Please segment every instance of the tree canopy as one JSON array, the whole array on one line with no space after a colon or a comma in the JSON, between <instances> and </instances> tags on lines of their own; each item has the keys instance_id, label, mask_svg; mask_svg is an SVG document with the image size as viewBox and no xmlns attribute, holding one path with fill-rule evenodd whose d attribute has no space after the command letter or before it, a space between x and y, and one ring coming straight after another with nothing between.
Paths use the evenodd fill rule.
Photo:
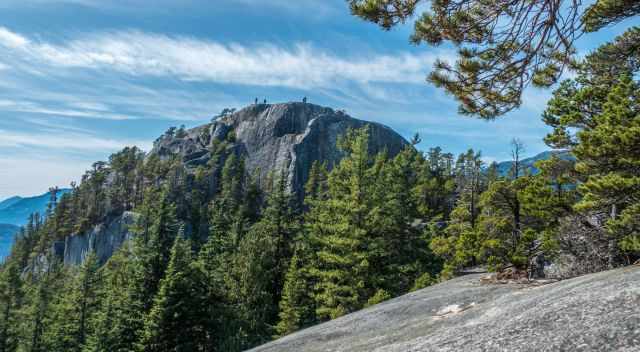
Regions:
<instances>
[{"instance_id":1,"label":"tree canopy","mask_svg":"<svg viewBox=\"0 0 640 352\"><path fill-rule=\"evenodd\" d=\"M457 59L454 63L438 60L428 77L429 81L444 89L460 102L460 113L475 115L485 119L492 119L521 106L523 90L528 86L549 87L557 82L564 71L576 65L576 53L575 42L585 32L591 32L640 13L640 5L634 0L599 0L585 8L581 0L520 0L512 1L490 0L436 0L430 2L430 9L416 15L425 0L347 0L353 14L379 25L387 30L400 23L404 23L417 15L411 40L415 44L427 44L436 46L448 42L457 49Z\"/></svg>"}]
</instances>

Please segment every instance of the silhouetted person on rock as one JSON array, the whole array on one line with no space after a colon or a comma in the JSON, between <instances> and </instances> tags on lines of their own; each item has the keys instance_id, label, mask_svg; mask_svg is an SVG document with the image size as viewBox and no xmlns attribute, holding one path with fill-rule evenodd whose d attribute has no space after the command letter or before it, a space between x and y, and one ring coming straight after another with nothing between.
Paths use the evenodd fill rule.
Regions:
<instances>
[{"instance_id":1,"label":"silhouetted person on rock","mask_svg":"<svg viewBox=\"0 0 640 352\"><path fill-rule=\"evenodd\" d=\"M258 105L258 99L256 96L254 103L254 105Z\"/></svg>"},{"instance_id":2,"label":"silhouetted person on rock","mask_svg":"<svg viewBox=\"0 0 640 352\"><path fill-rule=\"evenodd\" d=\"M305 105L307 102L307 97L304 97L302 101Z\"/></svg>"},{"instance_id":3,"label":"silhouetted person on rock","mask_svg":"<svg viewBox=\"0 0 640 352\"><path fill-rule=\"evenodd\" d=\"M267 104L267 99L264 99L264 100L263 104Z\"/></svg>"}]
</instances>

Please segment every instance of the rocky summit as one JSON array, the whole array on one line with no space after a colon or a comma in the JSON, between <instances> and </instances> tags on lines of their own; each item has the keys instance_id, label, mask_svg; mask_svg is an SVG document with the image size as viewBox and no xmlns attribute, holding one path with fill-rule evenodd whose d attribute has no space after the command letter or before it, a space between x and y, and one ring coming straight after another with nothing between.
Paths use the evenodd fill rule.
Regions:
<instances>
[{"instance_id":1,"label":"rocky summit","mask_svg":"<svg viewBox=\"0 0 640 352\"><path fill-rule=\"evenodd\" d=\"M224 159L211 164L211 150L216 141L226 141L231 151L244 158L248 173L258 176L258 182L263 185L272 173L284 171L288 176L291 189L300 199L311 167L314 161L326 162L329 168L340 160L343 155L336 145L337 139L350 128L359 128L369 124L370 147L373 152L386 151L391 155L396 155L408 142L387 126L356 119L341 111L306 103L285 103L280 104L256 104L219 118L210 123L178 133L166 134L157 139L149 156L156 155L163 159L178 156L189 170L194 170L199 166L216 169L220 173ZM56 242L52 250L68 265L80 265L89 252L96 252L99 263L105 263L124 242L134 236L131 229L137 214L127 212L119 216L108 219L85 233L71 234L63 241ZM40 266L46 266L46 257L42 256Z\"/></svg>"},{"instance_id":2,"label":"rocky summit","mask_svg":"<svg viewBox=\"0 0 640 352\"><path fill-rule=\"evenodd\" d=\"M640 267L633 266L546 284L515 283L504 284L482 283L484 274L467 275L402 296L323 324L303 330L252 350L252 352L392 352L449 351L640 351Z\"/></svg>"},{"instance_id":3,"label":"rocky summit","mask_svg":"<svg viewBox=\"0 0 640 352\"><path fill-rule=\"evenodd\" d=\"M225 140L234 142L232 147L237 154L244 156L248 172L258 175L260 184L264 184L270 173L283 171L287 173L291 189L300 196L313 161L327 162L329 168L341 159L342 154L336 146L337 139L350 128L358 128L370 125L370 148L374 153L385 150L391 155L397 154L408 142L389 127L380 124L356 119L341 111L308 103L283 103L281 104L256 104L219 118L211 123L188 130L183 134L165 135L157 140L151 153L164 158L178 154L188 167L193 169L201 165L207 165L211 157L210 147L216 140L220 141Z\"/></svg>"}]
</instances>

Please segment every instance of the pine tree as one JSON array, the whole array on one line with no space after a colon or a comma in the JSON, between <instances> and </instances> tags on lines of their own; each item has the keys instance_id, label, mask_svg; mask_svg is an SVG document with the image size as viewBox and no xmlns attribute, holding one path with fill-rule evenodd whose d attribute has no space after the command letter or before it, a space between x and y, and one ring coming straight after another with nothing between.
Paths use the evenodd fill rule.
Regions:
<instances>
[{"instance_id":1,"label":"pine tree","mask_svg":"<svg viewBox=\"0 0 640 352\"><path fill-rule=\"evenodd\" d=\"M262 249L275 257L272 247L273 242L268 242L264 248L254 245L258 228L251 230L251 224L258 216L260 193L255 182L245 175L243 161L232 153L225 161L217 194L210 208L210 229L209 238L200 251L197 263L207 282L207 305L211 310L208 322L209 330L218 332L217 336L210 336L208 344L222 350L237 351L245 349L253 345L258 341L264 341L264 336L271 333L257 326L268 323L262 315L252 310L257 309L274 309L273 296L269 294L269 300L258 299L261 305L253 306L245 293L255 285L261 285L254 280L264 281L270 278L272 283L276 279L271 272L263 278L258 271L254 277L250 270L256 270L254 260L260 261Z\"/></svg>"},{"instance_id":2,"label":"pine tree","mask_svg":"<svg viewBox=\"0 0 640 352\"><path fill-rule=\"evenodd\" d=\"M284 282L284 275L290 259L292 242L298 230L297 219L292 209L293 201L288 189L287 176L283 171L267 200L267 206L262 213L259 221L249 227L250 224L258 218L256 204L260 195L256 186L250 180L245 191L243 203L238 212L236 223L230 230L231 237L237 240L237 250L228 251L224 264L227 269L224 278L227 286L228 300L235 311L239 328L235 338L236 347L243 349L251 347L269 340L274 334L273 327L277 322L277 309ZM243 229L248 227L246 233Z\"/></svg>"},{"instance_id":3,"label":"pine tree","mask_svg":"<svg viewBox=\"0 0 640 352\"><path fill-rule=\"evenodd\" d=\"M244 188L243 190L244 178L244 168L242 160L238 159L235 154L231 154L225 162L222 172L220 184L220 189L210 207L210 224L209 241L215 242L211 246L216 248L221 254L230 253L236 248L240 239L238 236L243 232L246 224L245 212L243 208Z\"/></svg>"},{"instance_id":4,"label":"pine tree","mask_svg":"<svg viewBox=\"0 0 640 352\"><path fill-rule=\"evenodd\" d=\"M514 138L511 142L511 148L512 160L508 178L491 183L486 191L481 197L483 213L480 219L479 229L481 246L480 252L476 254L476 258L482 260L486 259L491 266L499 269L508 264L512 264L519 269L527 268L530 253L533 239L531 234L523 231L522 197L520 193L531 181L532 177L523 177L524 170L521 162L524 145L520 140ZM529 243L523 240L524 236L529 238Z\"/></svg>"},{"instance_id":5,"label":"pine tree","mask_svg":"<svg viewBox=\"0 0 640 352\"><path fill-rule=\"evenodd\" d=\"M575 170L589 177L578 189L583 196L576 208L581 211L605 210L608 214L611 248L618 246L629 256L636 258L640 255L640 228L637 221L640 195L640 153L640 130L639 87L628 75L620 78L620 83L613 87L604 104L602 113L593 117L593 127L578 132L578 143L573 151L578 160ZM613 249L609 254L614 262L616 254Z\"/></svg>"},{"instance_id":6,"label":"pine tree","mask_svg":"<svg viewBox=\"0 0 640 352\"><path fill-rule=\"evenodd\" d=\"M193 267L190 242L178 235L171 250L171 258L165 276L161 281L158 293L154 300L154 305L146 319L143 342L144 351L196 351L201 350L206 346L207 334L205 322L206 316L206 306L201 305L206 294L204 287L201 283L202 279L199 275L200 271Z\"/></svg>"},{"instance_id":7,"label":"pine tree","mask_svg":"<svg viewBox=\"0 0 640 352\"><path fill-rule=\"evenodd\" d=\"M38 228L39 216L35 213L30 215L26 225L20 231L16 237L13 245L11 249L11 255L10 253L11 260L16 262L19 268L25 268L30 263L32 254L36 249L38 241Z\"/></svg>"},{"instance_id":8,"label":"pine tree","mask_svg":"<svg viewBox=\"0 0 640 352\"><path fill-rule=\"evenodd\" d=\"M62 195L57 203L53 217L53 220L55 224L55 228L53 238L55 240L64 240L64 237L72 233L74 229L74 222L72 204L72 196L67 193Z\"/></svg>"},{"instance_id":9,"label":"pine tree","mask_svg":"<svg viewBox=\"0 0 640 352\"><path fill-rule=\"evenodd\" d=\"M228 273L229 265L228 255L219 248L216 240L211 236L201 249L198 255L198 259L194 264L199 271L205 293L200 304L206 309L205 330L208 332L205 351L226 350L235 351L240 349L236 340L236 334L240 328L237 315L237 312L231 304L228 293L228 286L226 282L226 277Z\"/></svg>"},{"instance_id":10,"label":"pine tree","mask_svg":"<svg viewBox=\"0 0 640 352\"><path fill-rule=\"evenodd\" d=\"M144 158L144 154L136 147L125 147L122 151L115 153L109 157L110 175L114 179L107 192L109 207L108 205L109 212L118 215L125 211L131 210L139 200L137 194L141 187L139 177L142 173L141 164Z\"/></svg>"},{"instance_id":11,"label":"pine tree","mask_svg":"<svg viewBox=\"0 0 640 352\"><path fill-rule=\"evenodd\" d=\"M103 281L99 294L101 301L99 309L90 319L91 333L88 337L86 351L98 352L105 351L116 351L121 352L138 350L138 345L144 325L144 300L142 288L143 281L140 275L139 264L139 258L136 258L130 245L125 245L113 255L103 268Z\"/></svg>"},{"instance_id":12,"label":"pine tree","mask_svg":"<svg viewBox=\"0 0 640 352\"><path fill-rule=\"evenodd\" d=\"M47 263L43 271L36 273L31 279L31 284L28 286L27 295L29 303L25 308L25 327L26 331L25 336L25 350L32 352L43 352L51 350L50 345L51 341L46 339L47 329L52 320L52 311L51 307L55 296L60 293L62 281L60 279L62 275L61 265L54 259L50 256L46 261Z\"/></svg>"},{"instance_id":13,"label":"pine tree","mask_svg":"<svg viewBox=\"0 0 640 352\"><path fill-rule=\"evenodd\" d=\"M478 236L478 247L474 258L483 263L488 263L493 269L500 270L509 265L513 265L517 269L524 270L528 269L529 259L533 253L534 245L533 241L537 239L537 234L527 225L531 220L527 219L527 214L523 214L521 206L521 193L528 185L532 179L529 175L511 180L506 179L495 182L490 185L487 191L481 195L481 204L483 211L480 217L477 230Z\"/></svg>"},{"instance_id":14,"label":"pine tree","mask_svg":"<svg viewBox=\"0 0 640 352\"><path fill-rule=\"evenodd\" d=\"M237 250L231 257L225 279L227 287L228 300L233 308L238 327L233 336L236 348L242 350L247 349L268 341L274 334L273 327L277 318L277 300L273 291L273 286L278 277L276 269L277 246L274 238L270 237L268 233L262 232L260 228L253 228L241 239Z\"/></svg>"},{"instance_id":15,"label":"pine tree","mask_svg":"<svg viewBox=\"0 0 640 352\"><path fill-rule=\"evenodd\" d=\"M310 203L314 201L323 200L328 192L327 187L328 172L326 163L321 163L318 161L314 161L310 170L308 180L305 186L305 198L304 200L308 208L311 204Z\"/></svg>"},{"instance_id":16,"label":"pine tree","mask_svg":"<svg viewBox=\"0 0 640 352\"><path fill-rule=\"evenodd\" d=\"M99 266L94 252L88 254L79 270L67 270L68 284L55 299L52 305L52 322L47 329L46 338L49 342L49 347L55 351L82 351L91 332L90 321L97 310L99 297L98 292L100 279L98 270Z\"/></svg>"},{"instance_id":17,"label":"pine tree","mask_svg":"<svg viewBox=\"0 0 640 352\"><path fill-rule=\"evenodd\" d=\"M578 189L582 197L575 210L584 215L601 217L606 221L608 249L606 255L609 267L635 260L639 255L638 235L636 182L634 178L638 173L638 133L637 82L632 81L639 69L636 45L640 36L640 29L632 28L619 37L590 54L582 61L576 77L561 84L550 101L544 115L544 121L555 130L544 139L548 144L557 148L569 148L577 158L576 172L582 184ZM590 11L597 17L626 6L635 6L633 2L615 2L603 1L593 6L592 10L602 6L599 10Z\"/></svg>"},{"instance_id":18,"label":"pine tree","mask_svg":"<svg viewBox=\"0 0 640 352\"><path fill-rule=\"evenodd\" d=\"M497 162L493 161L488 167L486 173L487 183L490 184L494 182L499 180L501 176L500 176Z\"/></svg>"},{"instance_id":19,"label":"pine tree","mask_svg":"<svg viewBox=\"0 0 640 352\"><path fill-rule=\"evenodd\" d=\"M196 170L191 184L190 197L190 208L189 219L194 233L190 236L196 253L198 252L200 248L206 241L209 235L209 225L208 227L209 217L207 203L207 194L209 190L209 175L205 168L200 166Z\"/></svg>"},{"instance_id":20,"label":"pine tree","mask_svg":"<svg viewBox=\"0 0 640 352\"><path fill-rule=\"evenodd\" d=\"M308 180L305 186L304 206L309 210L304 215L303 228L295 240L294 254L287 269L281 299L279 303L279 320L275 331L281 336L294 332L304 327L314 324L318 321L316 314L316 305L313 293L316 281L310 270L317 268L315 254L319 243L310 239L309 233L316 230L322 216L322 205L328 195L328 172L326 168L326 164L315 161L311 167Z\"/></svg>"},{"instance_id":21,"label":"pine tree","mask_svg":"<svg viewBox=\"0 0 640 352\"><path fill-rule=\"evenodd\" d=\"M447 226L443 229L437 224L433 224L430 228L431 236L430 249L445 260L445 265L441 274L441 278L448 278L464 267L476 264L480 242L477 225L480 212L480 196L486 187L486 181L482 171L481 154L470 150L466 153L460 155L456 163L456 181L458 196L455 207L452 212Z\"/></svg>"},{"instance_id":22,"label":"pine tree","mask_svg":"<svg viewBox=\"0 0 640 352\"><path fill-rule=\"evenodd\" d=\"M135 254L140 259L139 276L142 281L142 291L146 312L150 309L153 302L153 297L158 292L159 283L163 276L169 262L171 249L179 227L175 206L168 198L167 190L163 190L159 193L151 190L147 195L141 210L142 216L137 231L140 236L136 239L138 243L134 246Z\"/></svg>"},{"instance_id":23,"label":"pine tree","mask_svg":"<svg viewBox=\"0 0 640 352\"><path fill-rule=\"evenodd\" d=\"M440 274L441 278L448 279L465 266L475 265L478 248L480 248L477 229L474 224L468 203L460 199L457 205L452 212L448 224L444 229L437 223L431 224L429 230L432 237L429 245L431 250L445 261L444 268Z\"/></svg>"},{"instance_id":24,"label":"pine tree","mask_svg":"<svg viewBox=\"0 0 640 352\"><path fill-rule=\"evenodd\" d=\"M455 190L456 186L453 173L453 156L448 153L442 153L441 148L437 147L429 150L424 157L417 158L415 167L417 174L416 184L413 191L418 212L422 218L429 219L429 221L444 221L448 218L453 208Z\"/></svg>"},{"instance_id":25,"label":"pine tree","mask_svg":"<svg viewBox=\"0 0 640 352\"><path fill-rule=\"evenodd\" d=\"M275 188L271 193L268 198L266 207L262 214L260 221L254 225L254 230L271 239L276 247L275 259L276 267L274 268L276 275L271 291L275 299L274 305L277 305L284 283L284 276L289 266L289 262L293 253L293 242L297 235L300 228L297 215L293 210L294 202L293 198L289 190L287 175L285 172L281 172Z\"/></svg>"},{"instance_id":26,"label":"pine tree","mask_svg":"<svg viewBox=\"0 0 640 352\"><path fill-rule=\"evenodd\" d=\"M562 234L558 232L561 220L574 213L573 206L578 200L579 196L575 185L580 181L574 167L576 161L560 159L555 153L550 159L538 161L535 165L539 171L537 175L530 177L528 183L520 193L520 196L523 212L534 218L538 222L537 227L540 233L540 248L539 252L548 257L554 258L558 253L558 239Z\"/></svg>"},{"instance_id":27,"label":"pine tree","mask_svg":"<svg viewBox=\"0 0 640 352\"><path fill-rule=\"evenodd\" d=\"M24 292L18 264L13 260L4 265L0 272L0 352L7 352L16 351L18 347L20 332L19 310L22 304Z\"/></svg>"},{"instance_id":28,"label":"pine tree","mask_svg":"<svg viewBox=\"0 0 640 352\"><path fill-rule=\"evenodd\" d=\"M407 146L399 155L383 164L380 178L374 182L375 194L379 195L373 200L374 210L371 220L381 242L381 273L376 275L381 281L381 287L386 293L393 296L405 293L414 285L414 281L421 275L425 273L436 274L440 268L429 249L423 230L422 225L425 220L417 204L420 198L415 196L414 191L420 180L420 164L424 162L422 156L411 146ZM430 214L440 213L440 209L431 209Z\"/></svg>"},{"instance_id":29,"label":"pine tree","mask_svg":"<svg viewBox=\"0 0 640 352\"><path fill-rule=\"evenodd\" d=\"M312 204L311 214L314 222L309 225L309 233L311 240L318 249L315 267L310 269L316 280L315 297L319 319L335 318L360 308L368 298L367 289L367 279L369 275L369 262L367 261L366 244L368 233L366 221L370 180L368 171L372 164L370 158L368 147L368 130L364 128L356 131L351 130L341 139L339 146L347 155L331 173L328 182L328 200Z\"/></svg>"},{"instance_id":30,"label":"pine tree","mask_svg":"<svg viewBox=\"0 0 640 352\"><path fill-rule=\"evenodd\" d=\"M311 254L308 247L302 242L300 242L290 262L285 278L285 283L283 288L282 297L279 303L279 321L276 327L276 331L280 337L294 332L300 329L314 324L317 320L315 312L315 302L311 293L313 290L313 280L307 269L310 265Z\"/></svg>"},{"instance_id":31,"label":"pine tree","mask_svg":"<svg viewBox=\"0 0 640 352\"><path fill-rule=\"evenodd\" d=\"M99 303L99 298L98 293L101 280L99 269L99 263L95 253L91 252L86 258L82 266L76 287L74 287L75 295L78 299L75 301L77 305L77 340L79 346L85 346L87 338L91 333L91 329L89 322L96 311Z\"/></svg>"}]
</instances>

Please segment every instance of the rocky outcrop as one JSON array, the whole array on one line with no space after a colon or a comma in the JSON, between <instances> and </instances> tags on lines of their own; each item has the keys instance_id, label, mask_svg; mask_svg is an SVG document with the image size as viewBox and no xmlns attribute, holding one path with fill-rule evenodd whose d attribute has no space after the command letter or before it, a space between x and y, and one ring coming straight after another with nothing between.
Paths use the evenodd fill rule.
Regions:
<instances>
[{"instance_id":1,"label":"rocky outcrop","mask_svg":"<svg viewBox=\"0 0 640 352\"><path fill-rule=\"evenodd\" d=\"M619 251L618 239L607 231L606 224L610 214L600 213L574 214L561 220L556 240L559 248L559 254L550 265L545 268L545 276L564 279L611 269L625 264L627 258Z\"/></svg>"},{"instance_id":2,"label":"rocky outcrop","mask_svg":"<svg viewBox=\"0 0 640 352\"><path fill-rule=\"evenodd\" d=\"M329 168L341 159L342 154L336 146L336 140L350 128L358 128L370 125L370 149L374 152L385 150L391 155L398 153L408 142L391 129L383 125L355 119L340 111L307 103L286 103L284 104L256 104L224 117L212 123L192 129L181 135L165 136L157 140L151 153L164 158L176 154L180 155L187 167L194 168L200 165L206 165L210 158L209 146L216 140L232 140L234 152L243 155L249 173L258 175L261 185L265 181L270 173L284 170L289 176L291 189L300 195L312 164L316 160L327 161Z\"/></svg>"},{"instance_id":3,"label":"rocky outcrop","mask_svg":"<svg viewBox=\"0 0 640 352\"><path fill-rule=\"evenodd\" d=\"M479 351L640 351L640 267L632 266L543 285L519 284L481 284L482 274L467 275L397 298L329 322L296 333L252 350L254 352L339 352Z\"/></svg>"},{"instance_id":4,"label":"rocky outcrop","mask_svg":"<svg viewBox=\"0 0 640 352\"><path fill-rule=\"evenodd\" d=\"M390 155L396 155L407 143L402 137L386 126L354 119L342 112L306 103L269 104L253 105L211 123L188 130L160 137L155 143L150 156L156 155L163 159L179 156L188 170L193 170L199 166L211 167L211 148L215 141L227 141L229 151L243 156L248 173L258 176L260 184L264 184L270 173L284 170L290 178L290 188L300 196L312 164L315 160L326 161L329 167L338 162L343 155L336 146L337 139L350 128L358 128L370 125L370 148L372 152L387 150ZM137 214L126 212L120 216L98 225L86 233L70 235L56 251L56 257L63 259L64 265L80 265L91 251L95 252L101 264L105 263L124 242L132 237L131 226L136 222ZM214 170L211 175L218 175L221 170Z\"/></svg>"},{"instance_id":5,"label":"rocky outcrop","mask_svg":"<svg viewBox=\"0 0 640 352\"><path fill-rule=\"evenodd\" d=\"M65 245L64 241L54 241L52 245L49 249L42 253L37 254L37 255L30 259L27 265L23 270L23 277L29 274L33 274L38 275L46 272L50 269L51 265L55 262L59 262L63 258Z\"/></svg>"},{"instance_id":6,"label":"rocky outcrop","mask_svg":"<svg viewBox=\"0 0 640 352\"><path fill-rule=\"evenodd\" d=\"M106 224L101 224L96 226L89 232L82 234L71 235L64 240L63 260L65 265L81 265L89 252L94 251L100 264L104 264L125 242L133 237L132 228L138 218L137 214L130 212L125 212L120 216L112 220Z\"/></svg>"}]
</instances>

